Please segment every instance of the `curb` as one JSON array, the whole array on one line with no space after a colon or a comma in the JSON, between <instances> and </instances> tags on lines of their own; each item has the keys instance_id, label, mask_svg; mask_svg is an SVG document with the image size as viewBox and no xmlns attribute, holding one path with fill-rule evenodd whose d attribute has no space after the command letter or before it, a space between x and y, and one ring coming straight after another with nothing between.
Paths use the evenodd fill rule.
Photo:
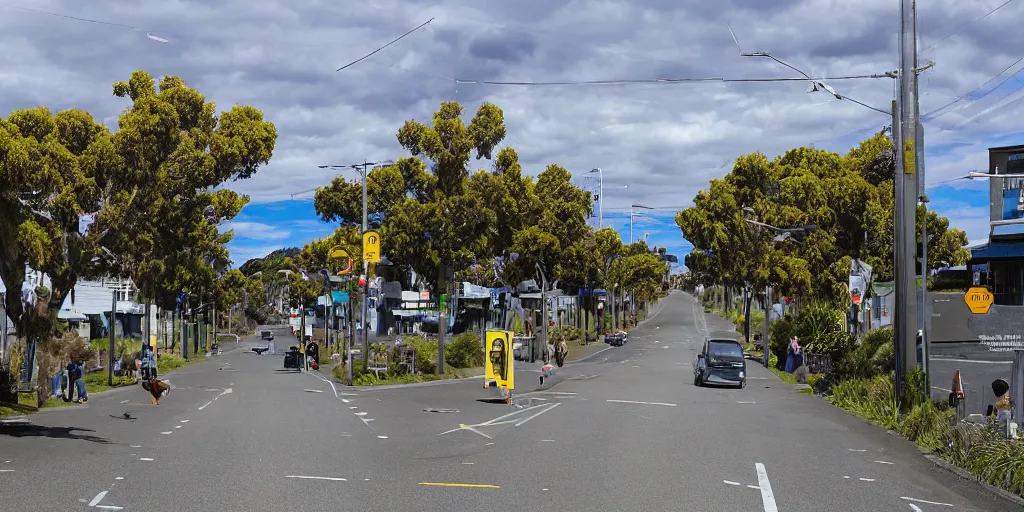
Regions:
<instances>
[{"instance_id":1,"label":"curb","mask_svg":"<svg viewBox=\"0 0 1024 512\"><path fill-rule=\"evenodd\" d=\"M1024 498L1008 491L994 486L980 479L964 469L954 465L927 451L918 447L924 457L940 468L956 475L962 479L974 482L979 485L987 491L1003 499L1011 502L1021 507L1024 507Z\"/></svg>"}]
</instances>

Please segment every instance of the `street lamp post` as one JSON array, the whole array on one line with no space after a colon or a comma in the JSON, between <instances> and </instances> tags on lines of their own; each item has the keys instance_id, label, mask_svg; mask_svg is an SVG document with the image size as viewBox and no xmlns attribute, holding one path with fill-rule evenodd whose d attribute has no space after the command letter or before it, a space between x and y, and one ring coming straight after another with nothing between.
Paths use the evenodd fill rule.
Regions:
<instances>
[{"instance_id":1,"label":"street lamp post","mask_svg":"<svg viewBox=\"0 0 1024 512\"><path fill-rule=\"evenodd\" d=\"M603 172L602 168L598 167L590 170L589 173L598 173L599 187L598 199L599 213L599 229L603 229L603 203L604 199L603 190Z\"/></svg>"},{"instance_id":2,"label":"street lamp post","mask_svg":"<svg viewBox=\"0 0 1024 512\"><path fill-rule=\"evenodd\" d=\"M637 208L649 210L653 210L654 208L642 205L636 204L631 204L630 209L630 235L629 244L632 244L634 242L633 233L633 218L638 215L643 215L640 213L634 213L634 208Z\"/></svg>"}]
</instances>

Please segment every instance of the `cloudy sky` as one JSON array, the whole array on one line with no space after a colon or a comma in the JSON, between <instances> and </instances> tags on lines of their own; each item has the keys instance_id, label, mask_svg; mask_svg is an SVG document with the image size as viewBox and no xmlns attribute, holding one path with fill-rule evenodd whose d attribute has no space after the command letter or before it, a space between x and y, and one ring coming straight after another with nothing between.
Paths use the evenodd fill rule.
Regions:
<instances>
[{"instance_id":1,"label":"cloudy sky","mask_svg":"<svg viewBox=\"0 0 1024 512\"><path fill-rule=\"evenodd\" d=\"M111 84L142 68L154 75L177 74L222 106L252 103L277 125L279 138L271 165L235 187L253 200L232 225L237 235L231 249L236 262L330 233L334 227L316 220L309 191L333 177L315 166L403 158L394 134L405 119L428 120L441 101L458 100L472 111L485 100L503 108L509 133L504 143L517 149L528 174L557 162L581 177L596 166L604 169L604 222L628 237L630 203L662 208L634 220L634 234L681 256L690 250L672 221L672 208L685 206L709 179L726 173L736 155L759 150L773 156L788 148L811 144L842 153L889 122L882 114L823 93L808 93L805 82L522 86L490 85L473 81L557 81L715 77L728 79L790 77L796 74L766 59L741 57L726 25L731 25L744 51L764 50L818 78L876 74L897 68L897 0L568 0L516 0L247 1L159 2L28 0L0 3L0 113L33 106L86 109L113 128L125 102L111 95ZM920 3L919 26L923 61L937 61L921 78L921 109L925 116L928 179L933 206L975 240L987 237L987 184L951 180L973 169L987 169L987 147L1024 143L1020 119L1024 34L1019 29L1024 3L1012 1L978 22L1006 0L936 0ZM891 79L837 80L828 81L839 93L884 110L894 96ZM431 18L428 26L342 72L334 71ZM136 30L27 12L25 8L131 26ZM170 41L166 45L145 37L148 33ZM476 161L475 167L489 169L489 161Z\"/></svg>"}]
</instances>

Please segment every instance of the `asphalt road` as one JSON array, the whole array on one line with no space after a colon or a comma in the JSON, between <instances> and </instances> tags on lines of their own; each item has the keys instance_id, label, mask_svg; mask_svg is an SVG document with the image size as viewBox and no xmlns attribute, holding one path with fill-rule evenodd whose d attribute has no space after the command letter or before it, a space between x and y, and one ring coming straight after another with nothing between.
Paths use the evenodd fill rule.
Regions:
<instances>
[{"instance_id":1,"label":"asphalt road","mask_svg":"<svg viewBox=\"0 0 1024 512\"><path fill-rule=\"evenodd\" d=\"M933 396L937 398L946 398L951 391L953 375L960 369L966 399L967 413L983 414L987 406L995 403L998 399L991 390L991 383L998 378L1010 383L1014 353L1003 351L992 351L977 341L969 343L946 343L930 345L931 353L929 360Z\"/></svg>"},{"instance_id":2,"label":"asphalt road","mask_svg":"<svg viewBox=\"0 0 1024 512\"><path fill-rule=\"evenodd\" d=\"M694 388L689 367L709 319L696 309L690 297L677 292L662 301L660 311L633 332L629 344L563 367L541 391L535 367L518 366L515 404L506 405L478 379L399 389L344 388L313 375L280 371L282 356L261 356L235 351L169 374L175 388L159 407L149 406L147 395L138 387L95 396L87 407L43 412L32 418L36 426L0 430L0 490L5 510L144 510L148 511L285 510L476 511L480 510L707 511L738 510L792 511L975 510L1002 512L1018 509L935 467L908 443L784 384L768 371L751 364L749 385L743 389Z\"/></svg>"}]
</instances>

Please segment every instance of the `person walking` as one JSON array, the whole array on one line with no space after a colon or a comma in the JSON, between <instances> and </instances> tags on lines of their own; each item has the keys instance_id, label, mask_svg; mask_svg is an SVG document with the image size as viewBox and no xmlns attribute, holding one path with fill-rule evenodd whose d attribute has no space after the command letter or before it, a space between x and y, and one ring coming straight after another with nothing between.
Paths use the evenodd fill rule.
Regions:
<instances>
[{"instance_id":1,"label":"person walking","mask_svg":"<svg viewBox=\"0 0 1024 512\"><path fill-rule=\"evenodd\" d=\"M73 363L74 369L74 376L72 377L74 380L74 386L77 392L77 396L76 403L81 403L88 402L88 396L83 377L84 372L81 362L77 361ZM69 396L70 394L70 388L69 390Z\"/></svg>"}]
</instances>

